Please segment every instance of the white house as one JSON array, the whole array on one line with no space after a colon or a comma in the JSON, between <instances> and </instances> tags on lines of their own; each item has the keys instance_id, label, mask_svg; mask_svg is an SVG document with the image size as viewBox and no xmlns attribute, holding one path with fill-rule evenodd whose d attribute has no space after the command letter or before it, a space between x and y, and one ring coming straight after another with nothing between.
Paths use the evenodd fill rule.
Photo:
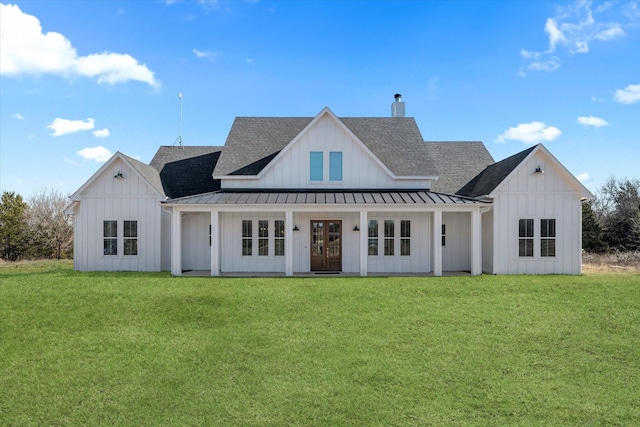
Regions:
<instances>
[{"instance_id":1,"label":"white house","mask_svg":"<svg viewBox=\"0 0 640 427\"><path fill-rule=\"evenodd\" d=\"M149 166L118 152L71 196L72 203L66 211L74 217L74 268L83 271L168 271L177 276L188 270L205 271L213 276L245 273L293 275L304 273L401 274L408 273L440 276L445 271L502 274L581 274L581 203L593 196L541 143L496 163L481 142L425 142L413 118L404 117L404 103L398 95L389 118L339 118L327 107L314 117L236 117L223 147L160 147Z\"/></svg>"}]
</instances>

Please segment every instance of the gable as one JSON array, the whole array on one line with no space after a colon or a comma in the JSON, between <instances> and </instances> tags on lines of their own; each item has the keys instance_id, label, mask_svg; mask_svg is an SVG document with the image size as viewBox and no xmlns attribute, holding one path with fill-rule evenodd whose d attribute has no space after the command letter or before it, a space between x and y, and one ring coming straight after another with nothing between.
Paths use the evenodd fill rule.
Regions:
<instances>
[{"instance_id":1,"label":"gable","mask_svg":"<svg viewBox=\"0 0 640 427\"><path fill-rule=\"evenodd\" d=\"M500 192L517 192L522 193L531 192L546 193L557 192L576 192L583 199L591 198L592 194L541 144L532 147L489 166L475 177L460 190L456 194L472 197L488 196L493 197Z\"/></svg>"},{"instance_id":2,"label":"gable","mask_svg":"<svg viewBox=\"0 0 640 427\"><path fill-rule=\"evenodd\" d=\"M435 165L429 156L414 118L338 118L326 107L314 118L236 118L228 137L214 172L216 179L234 175L255 177L272 165L274 161L299 140L303 134L319 120L327 117L333 119L338 127L376 161L394 177L433 178L437 172ZM325 142L330 143L331 135L325 135Z\"/></svg>"},{"instance_id":3,"label":"gable","mask_svg":"<svg viewBox=\"0 0 640 427\"><path fill-rule=\"evenodd\" d=\"M126 195L131 196L165 198L158 172L151 167L119 152L117 152L69 198L74 201L79 201L82 196L113 196Z\"/></svg>"},{"instance_id":4,"label":"gable","mask_svg":"<svg viewBox=\"0 0 640 427\"><path fill-rule=\"evenodd\" d=\"M493 196L499 193L510 193L515 192L534 193L565 193L572 192L577 194L582 199L590 199L593 195L543 146L539 143L531 152L491 194Z\"/></svg>"}]
</instances>

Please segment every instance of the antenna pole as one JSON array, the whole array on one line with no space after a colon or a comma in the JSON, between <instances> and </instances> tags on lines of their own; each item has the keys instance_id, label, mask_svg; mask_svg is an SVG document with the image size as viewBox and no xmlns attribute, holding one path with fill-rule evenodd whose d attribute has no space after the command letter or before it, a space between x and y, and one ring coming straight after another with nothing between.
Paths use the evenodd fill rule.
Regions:
<instances>
[{"instance_id":1,"label":"antenna pole","mask_svg":"<svg viewBox=\"0 0 640 427\"><path fill-rule=\"evenodd\" d=\"M183 96L181 92L180 92L178 96L180 100L180 110L179 131L179 135L174 144L178 143L180 148L183 148L181 135L182 127L182 121L183 101Z\"/></svg>"}]
</instances>

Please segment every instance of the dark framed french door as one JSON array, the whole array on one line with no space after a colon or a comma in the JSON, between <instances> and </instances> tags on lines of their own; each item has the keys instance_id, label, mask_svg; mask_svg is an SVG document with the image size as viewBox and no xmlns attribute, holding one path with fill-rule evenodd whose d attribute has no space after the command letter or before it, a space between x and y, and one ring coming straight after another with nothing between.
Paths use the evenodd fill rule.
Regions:
<instances>
[{"instance_id":1,"label":"dark framed french door","mask_svg":"<svg viewBox=\"0 0 640 427\"><path fill-rule=\"evenodd\" d=\"M311 271L342 271L342 220L312 220L310 229L311 231L311 260L310 258Z\"/></svg>"}]
</instances>

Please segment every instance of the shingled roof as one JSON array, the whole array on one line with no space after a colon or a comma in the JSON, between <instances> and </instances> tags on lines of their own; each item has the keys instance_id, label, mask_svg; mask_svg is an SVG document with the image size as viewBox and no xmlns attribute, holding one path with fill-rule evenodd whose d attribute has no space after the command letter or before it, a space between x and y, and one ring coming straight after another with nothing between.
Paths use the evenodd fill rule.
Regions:
<instances>
[{"instance_id":1,"label":"shingled roof","mask_svg":"<svg viewBox=\"0 0 640 427\"><path fill-rule=\"evenodd\" d=\"M218 161L222 148L213 146L184 146L180 147L170 146L161 146L150 163L150 167L157 171L164 192L168 198L176 198L215 191L220 189L220 181L213 179L212 173L215 166Z\"/></svg>"},{"instance_id":2,"label":"shingled roof","mask_svg":"<svg viewBox=\"0 0 640 427\"><path fill-rule=\"evenodd\" d=\"M426 144L428 154L437 166L439 176L438 180L432 182L430 190L449 194L453 194L457 191L488 166L495 162L482 142L442 142L428 141Z\"/></svg>"},{"instance_id":3,"label":"shingled roof","mask_svg":"<svg viewBox=\"0 0 640 427\"><path fill-rule=\"evenodd\" d=\"M489 195L537 146L532 147L487 167L454 194L470 197L477 197Z\"/></svg>"},{"instance_id":4,"label":"shingled roof","mask_svg":"<svg viewBox=\"0 0 640 427\"><path fill-rule=\"evenodd\" d=\"M232 126L222 153L214 171L214 176L237 175L256 175L312 121L314 117L237 117ZM414 118L393 118L338 118L395 176L437 176L437 169L428 152Z\"/></svg>"}]
</instances>

